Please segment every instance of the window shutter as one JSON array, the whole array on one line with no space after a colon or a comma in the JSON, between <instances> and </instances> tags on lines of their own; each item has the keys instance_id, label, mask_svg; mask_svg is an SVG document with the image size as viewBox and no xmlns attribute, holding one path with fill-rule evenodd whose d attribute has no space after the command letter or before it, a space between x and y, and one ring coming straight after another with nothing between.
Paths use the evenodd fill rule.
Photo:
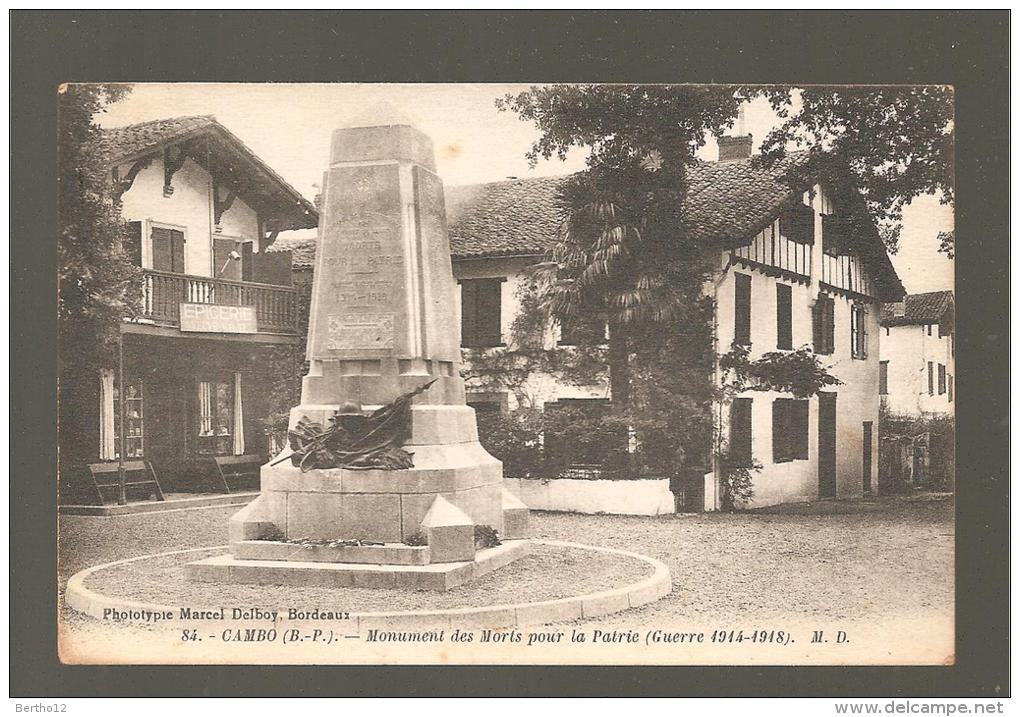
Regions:
<instances>
[{"instance_id":1,"label":"window shutter","mask_svg":"<svg viewBox=\"0 0 1020 717\"><path fill-rule=\"evenodd\" d=\"M928 393L930 395L934 395L934 381L933 362L927 362Z\"/></svg>"},{"instance_id":2,"label":"window shutter","mask_svg":"<svg viewBox=\"0 0 1020 717\"><path fill-rule=\"evenodd\" d=\"M879 383L880 395L888 395L888 372L889 360L881 361L879 365L880 370L879 377Z\"/></svg>"},{"instance_id":3,"label":"window shutter","mask_svg":"<svg viewBox=\"0 0 1020 717\"><path fill-rule=\"evenodd\" d=\"M774 463L788 461L789 422L788 417L789 399L775 399L773 403L772 420L772 446Z\"/></svg>"},{"instance_id":4,"label":"window shutter","mask_svg":"<svg viewBox=\"0 0 1020 717\"><path fill-rule=\"evenodd\" d=\"M253 281L263 283L284 286L291 286L293 282L292 275L292 251L274 251L270 252L264 251L253 255Z\"/></svg>"},{"instance_id":5,"label":"window shutter","mask_svg":"<svg viewBox=\"0 0 1020 717\"><path fill-rule=\"evenodd\" d=\"M809 400L804 400L791 401L792 411L791 420L792 424L790 433L793 438L793 446L792 457L798 459L807 459L809 451Z\"/></svg>"},{"instance_id":6,"label":"window shutter","mask_svg":"<svg viewBox=\"0 0 1020 717\"><path fill-rule=\"evenodd\" d=\"M253 249L253 242L249 241L241 243L241 279L244 281L253 281L254 274Z\"/></svg>"},{"instance_id":7,"label":"window shutter","mask_svg":"<svg viewBox=\"0 0 1020 717\"><path fill-rule=\"evenodd\" d=\"M861 336L861 357L865 359L868 357L868 339L867 320L868 314L867 307L862 306L860 312L860 324L859 329Z\"/></svg>"},{"instance_id":8,"label":"window shutter","mask_svg":"<svg viewBox=\"0 0 1020 717\"><path fill-rule=\"evenodd\" d=\"M942 364L938 364L938 394L942 395L946 393L946 367Z\"/></svg>"},{"instance_id":9,"label":"window shutter","mask_svg":"<svg viewBox=\"0 0 1020 717\"><path fill-rule=\"evenodd\" d=\"M172 272L185 274L184 236L183 232L176 230L170 230Z\"/></svg>"},{"instance_id":10,"label":"window shutter","mask_svg":"<svg viewBox=\"0 0 1020 717\"><path fill-rule=\"evenodd\" d=\"M130 262L136 266L142 267L142 223L139 221L133 221L128 223L128 232L127 237L124 242L124 250Z\"/></svg>"},{"instance_id":11,"label":"window shutter","mask_svg":"<svg viewBox=\"0 0 1020 717\"><path fill-rule=\"evenodd\" d=\"M751 343L751 276L739 273L735 273L735 298L734 343L748 347Z\"/></svg>"},{"instance_id":12,"label":"window shutter","mask_svg":"<svg viewBox=\"0 0 1020 717\"><path fill-rule=\"evenodd\" d=\"M484 346L495 346L501 344L501 297L502 279L488 279L479 282L478 291L478 314L477 319L480 325L480 337Z\"/></svg>"},{"instance_id":13,"label":"window shutter","mask_svg":"<svg viewBox=\"0 0 1020 717\"><path fill-rule=\"evenodd\" d=\"M830 297L826 297L824 307L824 319L823 324L825 332L824 343L826 349L825 353L830 354L834 353L835 349L835 342L834 311L835 301Z\"/></svg>"},{"instance_id":14,"label":"window shutter","mask_svg":"<svg viewBox=\"0 0 1020 717\"><path fill-rule=\"evenodd\" d=\"M169 272L173 271L170 230L158 227L153 227L151 232L152 254L152 268L157 271Z\"/></svg>"},{"instance_id":15,"label":"window shutter","mask_svg":"<svg viewBox=\"0 0 1020 717\"><path fill-rule=\"evenodd\" d=\"M812 325L813 345L815 353L820 354L825 353L824 348L824 339L823 316L824 308L822 299L820 296L812 308Z\"/></svg>"},{"instance_id":16,"label":"window shutter","mask_svg":"<svg viewBox=\"0 0 1020 717\"><path fill-rule=\"evenodd\" d=\"M730 417L730 455L732 459L739 462L743 465L749 464L752 457L752 415L753 399L747 398L736 398L731 402Z\"/></svg>"},{"instance_id":17,"label":"window shutter","mask_svg":"<svg viewBox=\"0 0 1020 717\"><path fill-rule=\"evenodd\" d=\"M472 280L463 280L461 284L461 346L466 347L473 347L478 345L476 334L476 324L477 308L476 304L477 292L477 283Z\"/></svg>"},{"instance_id":18,"label":"window shutter","mask_svg":"<svg viewBox=\"0 0 1020 717\"><path fill-rule=\"evenodd\" d=\"M232 239L218 237L214 239L214 277L228 279L241 279L241 268L238 263L230 258L230 253L236 250L236 242Z\"/></svg>"},{"instance_id":19,"label":"window shutter","mask_svg":"<svg viewBox=\"0 0 1020 717\"><path fill-rule=\"evenodd\" d=\"M777 349L792 349L792 289L789 285L776 284L777 320Z\"/></svg>"}]
</instances>

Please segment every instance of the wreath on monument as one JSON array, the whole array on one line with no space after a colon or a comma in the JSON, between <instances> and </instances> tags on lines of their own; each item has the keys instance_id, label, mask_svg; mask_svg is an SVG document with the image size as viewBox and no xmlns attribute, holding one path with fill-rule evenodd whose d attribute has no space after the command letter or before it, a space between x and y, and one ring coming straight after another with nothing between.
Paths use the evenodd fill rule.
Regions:
<instances>
[{"instance_id":1,"label":"wreath on monument","mask_svg":"<svg viewBox=\"0 0 1020 717\"><path fill-rule=\"evenodd\" d=\"M397 470L413 468L413 454L401 448L411 436L411 402L414 397L428 389L437 378L402 396L366 416L357 404L349 401L339 408L330 419L328 428L303 416L288 434L292 453L276 463L290 457L291 463L303 470L341 468L364 470L374 469Z\"/></svg>"}]
</instances>

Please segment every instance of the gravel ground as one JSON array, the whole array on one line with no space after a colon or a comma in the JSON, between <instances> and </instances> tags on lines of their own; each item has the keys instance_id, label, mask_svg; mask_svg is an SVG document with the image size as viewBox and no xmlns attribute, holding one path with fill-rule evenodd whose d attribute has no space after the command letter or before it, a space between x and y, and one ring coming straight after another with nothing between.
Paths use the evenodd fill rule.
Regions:
<instances>
[{"instance_id":1,"label":"gravel ground","mask_svg":"<svg viewBox=\"0 0 1020 717\"><path fill-rule=\"evenodd\" d=\"M166 556L115 567L90 576L85 587L105 595L114 595L145 602L175 606L253 606L281 608L307 608L312 606L362 612L479 607L502 603L535 602L591 593L632 584L652 573L651 565L610 554L553 546L535 546L533 553L466 585L445 592L386 589L302 587L194 583L184 580L183 565L206 556L201 554Z\"/></svg>"},{"instance_id":2,"label":"gravel ground","mask_svg":"<svg viewBox=\"0 0 1020 717\"><path fill-rule=\"evenodd\" d=\"M672 572L674 591L656 603L626 613L628 624L659 624L681 620L701 623L758 622L795 618L807 620L857 621L898 616L953 618L953 503L946 500L909 500L892 498L863 503L842 503L787 506L771 512L663 516L659 518L533 513L535 536L630 550L663 560ZM61 591L68 576L88 566L145 554L227 544L227 519L237 507L220 508L108 518L61 516L59 530ZM574 563L571 578L584 581L586 572L610 584L634 581L619 565L595 563L589 553ZM545 588L522 582L522 573L515 572L488 576L494 587L491 596L505 588L539 591ZM356 591L374 594L372 607L393 602L375 591ZM534 565L552 557L540 554L529 559ZM171 565L152 567L153 571L174 569ZM347 603L352 610L373 608Z\"/></svg>"}]
</instances>

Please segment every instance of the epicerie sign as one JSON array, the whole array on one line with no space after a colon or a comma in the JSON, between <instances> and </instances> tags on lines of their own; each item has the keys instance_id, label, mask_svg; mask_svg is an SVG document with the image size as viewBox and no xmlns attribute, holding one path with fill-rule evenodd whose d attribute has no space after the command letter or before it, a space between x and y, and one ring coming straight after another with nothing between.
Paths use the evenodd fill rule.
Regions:
<instances>
[{"instance_id":1,"label":"epicerie sign","mask_svg":"<svg viewBox=\"0 0 1020 717\"><path fill-rule=\"evenodd\" d=\"M247 334L258 332L256 310L251 306L238 306L192 303L181 302L180 307L180 331L187 332L242 333Z\"/></svg>"}]
</instances>

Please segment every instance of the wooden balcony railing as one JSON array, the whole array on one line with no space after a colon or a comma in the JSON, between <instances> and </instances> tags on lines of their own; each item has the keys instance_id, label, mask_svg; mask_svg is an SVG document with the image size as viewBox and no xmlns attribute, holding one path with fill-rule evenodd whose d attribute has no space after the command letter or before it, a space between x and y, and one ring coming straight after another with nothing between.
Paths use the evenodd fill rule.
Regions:
<instances>
[{"instance_id":1,"label":"wooden balcony railing","mask_svg":"<svg viewBox=\"0 0 1020 717\"><path fill-rule=\"evenodd\" d=\"M293 288L266 284L212 278L148 270L144 270L143 297L143 317L161 325L180 326L180 303L202 303L206 304L255 307L259 333L295 334L297 330L296 293Z\"/></svg>"}]
</instances>

